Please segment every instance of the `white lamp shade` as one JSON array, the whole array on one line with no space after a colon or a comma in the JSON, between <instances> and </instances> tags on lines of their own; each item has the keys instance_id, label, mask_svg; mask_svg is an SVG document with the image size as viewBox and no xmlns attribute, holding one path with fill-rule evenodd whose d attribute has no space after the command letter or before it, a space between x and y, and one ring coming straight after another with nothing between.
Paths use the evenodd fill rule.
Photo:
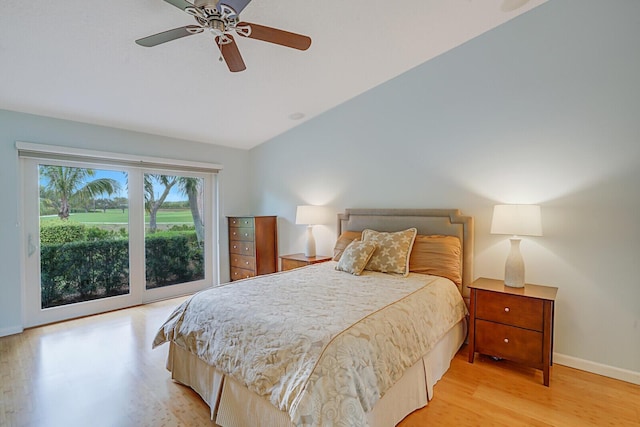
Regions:
<instances>
[{"instance_id":1,"label":"white lamp shade","mask_svg":"<svg viewBox=\"0 0 640 427\"><path fill-rule=\"evenodd\" d=\"M320 206L306 205L297 206L296 217L296 224L312 225L319 224L323 224L325 221L325 212L324 208Z\"/></svg>"},{"instance_id":2,"label":"white lamp shade","mask_svg":"<svg viewBox=\"0 0 640 427\"><path fill-rule=\"evenodd\" d=\"M491 229L491 234L501 234L531 236L542 236L542 230L540 206L536 205L496 205L494 208Z\"/></svg>"}]
</instances>

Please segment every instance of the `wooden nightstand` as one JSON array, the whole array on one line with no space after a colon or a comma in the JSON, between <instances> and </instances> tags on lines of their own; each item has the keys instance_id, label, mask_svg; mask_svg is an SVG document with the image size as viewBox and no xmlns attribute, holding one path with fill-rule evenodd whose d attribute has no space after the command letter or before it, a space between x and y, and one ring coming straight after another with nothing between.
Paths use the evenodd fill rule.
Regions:
<instances>
[{"instance_id":1,"label":"wooden nightstand","mask_svg":"<svg viewBox=\"0 0 640 427\"><path fill-rule=\"evenodd\" d=\"M329 261L333 258L330 256L323 256L319 255L314 257L307 257L302 253L296 253L298 254L280 255L281 263L281 271L285 271L309 265L324 262Z\"/></svg>"},{"instance_id":2,"label":"wooden nightstand","mask_svg":"<svg viewBox=\"0 0 640 427\"><path fill-rule=\"evenodd\" d=\"M554 308L557 288L528 284L523 288L514 288L505 286L502 280L479 278L469 286L471 291L469 341L469 362L473 364L475 352L511 360L543 371L543 381L545 386L549 386L549 369L552 363Z\"/></svg>"}]
</instances>

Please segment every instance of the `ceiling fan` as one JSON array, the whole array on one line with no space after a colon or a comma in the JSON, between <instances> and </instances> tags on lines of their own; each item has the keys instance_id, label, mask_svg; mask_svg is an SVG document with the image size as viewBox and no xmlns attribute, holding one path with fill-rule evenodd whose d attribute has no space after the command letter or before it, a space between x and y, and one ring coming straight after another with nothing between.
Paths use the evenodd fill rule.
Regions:
<instances>
[{"instance_id":1,"label":"ceiling fan","mask_svg":"<svg viewBox=\"0 0 640 427\"><path fill-rule=\"evenodd\" d=\"M191 3L185 0L163 0L182 10L195 18L197 25L189 25L173 29L136 40L137 44L146 47L151 47L184 37L208 31L213 34L222 56L231 72L244 71L246 67L232 34L263 41L300 50L307 50L311 44L311 39L306 36L252 23L239 21L239 14L248 4L252 0L195 0Z\"/></svg>"}]
</instances>

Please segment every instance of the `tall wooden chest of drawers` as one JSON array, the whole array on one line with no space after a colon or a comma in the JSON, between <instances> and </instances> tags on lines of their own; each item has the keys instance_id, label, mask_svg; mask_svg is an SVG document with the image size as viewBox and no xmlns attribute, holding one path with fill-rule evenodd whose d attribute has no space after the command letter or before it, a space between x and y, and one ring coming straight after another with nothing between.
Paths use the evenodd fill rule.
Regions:
<instances>
[{"instance_id":1,"label":"tall wooden chest of drawers","mask_svg":"<svg viewBox=\"0 0 640 427\"><path fill-rule=\"evenodd\" d=\"M543 384L549 386L550 367L552 363L554 310L557 288L553 287L526 284L524 288L513 288L505 286L502 281L491 279L479 278L470 285L471 292L469 340L469 362L473 363L475 352L511 360L543 371Z\"/></svg>"},{"instance_id":2,"label":"tall wooden chest of drawers","mask_svg":"<svg viewBox=\"0 0 640 427\"><path fill-rule=\"evenodd\" d=\"M228 216L229 238L230 276L232 281L276 272L278 263L277 228L277 216L272 216Z\"/></svg>"}]
</instances>

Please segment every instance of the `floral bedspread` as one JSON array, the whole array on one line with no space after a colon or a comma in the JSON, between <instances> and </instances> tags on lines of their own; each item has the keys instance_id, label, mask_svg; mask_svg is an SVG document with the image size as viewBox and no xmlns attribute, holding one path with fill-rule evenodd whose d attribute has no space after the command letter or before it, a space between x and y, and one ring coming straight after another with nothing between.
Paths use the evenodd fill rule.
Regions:
<instances>
[{"instance_id":1,"label":"floral bedspread","mask_svg":"<svg viewBox=\"0 0 640 427\"><path fill-rule=\"evenodd\" d=\"M153 343L154 347L170 340L267 399L279 409L288 412L294 425L301 426L342 425L366 425L365 414L403 374L404 370L416 363L456 323L466 315L467 310L455 285L446 278L411 273L407 278L369 271L358 277L336 270L334 261L289 271L226 284L196 294L178 307L159 330Z\"/></svg>"}]
</instances>

